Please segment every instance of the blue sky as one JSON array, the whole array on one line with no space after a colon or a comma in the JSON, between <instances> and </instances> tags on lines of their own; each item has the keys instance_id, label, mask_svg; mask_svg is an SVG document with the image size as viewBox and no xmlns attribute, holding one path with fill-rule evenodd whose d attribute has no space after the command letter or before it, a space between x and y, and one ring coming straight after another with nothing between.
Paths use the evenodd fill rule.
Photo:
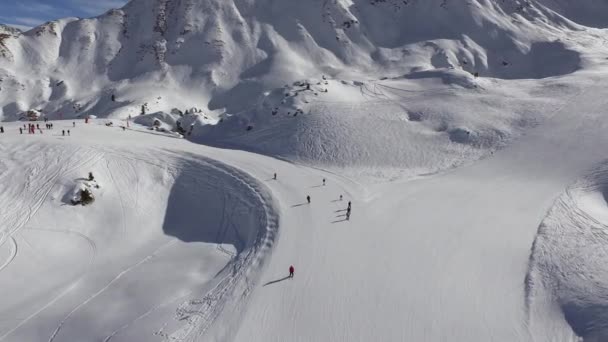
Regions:
<instances>
[{"instance_id":1,"label":"blue sky","mask_svg":"<svg viewBox=\"0 0 608 342\"><path fill-rule=\"evenodd\" d=\"M129 1L127 0L0 0L0 23L6 24L23 29L27 29L33 27L50 20L67 17L90 17L99 15L111 8L120 8Z\"/></svg>"}]
</instances>

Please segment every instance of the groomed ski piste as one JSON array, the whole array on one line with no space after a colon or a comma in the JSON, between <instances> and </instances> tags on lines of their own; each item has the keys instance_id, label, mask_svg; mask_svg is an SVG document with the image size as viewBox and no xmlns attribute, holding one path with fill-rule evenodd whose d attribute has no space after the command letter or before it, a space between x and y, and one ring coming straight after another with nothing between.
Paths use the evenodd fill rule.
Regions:
<instances>
[{"instance_id":1,"label":"groomed ski piste","mask_svg":"<svg viewBox=\"0 0 608 342\"><path fill-rule=\"evenodd\" d=\"M605 3L557 1L471 1L464 5L450 1L335 1L136 0L94 19L61 19L23 33L0 26L0 189L0 342L38 342L363 341L604 342L608 340L608 41ZM55 127L28 134L22 113L39 108ZM96 199L89 206L72 205L76 194L89 188ZM176 134L177 121L187 134ZM187 113L171 111L196 106Z\"/></svg>"},{"instance_id":2,"label":"groomed ski piste","mask_svg":"<svg viewBox=\"0 0 608 342\"><path fill-rule=\"evenodd\" d=\"M55 121L56 127L37 135L19 134L20 123L4 124L1 149L3 226L2 245L2 341L190 341L213 340L263 341L366 341L373 340L578 341L577 335L605 336L605 267L602 241L606 228L605 171L599 171L578 191L558 196L604 159L608 142L603 75L600 68L580 77L579 92L537 126L509 146L474 164L409 181L363 182L327 171L248 152L207 147L135 126L128 130L105 126L105 120L81 121ZM69 205L70 195L90 170L100 185L94 204L86 208ZM354 203L350 221L345 220L346 201ZM285 278L291 263L297 268L294 279ZM69 129L72 135L64 137L58 131Z\"/></svg>"}]
</instances>

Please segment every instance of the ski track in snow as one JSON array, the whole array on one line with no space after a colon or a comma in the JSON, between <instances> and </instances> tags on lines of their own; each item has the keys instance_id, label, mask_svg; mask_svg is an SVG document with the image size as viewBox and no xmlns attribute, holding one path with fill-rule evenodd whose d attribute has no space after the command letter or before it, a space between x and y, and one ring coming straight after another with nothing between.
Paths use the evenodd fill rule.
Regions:
<instances>
[{"instance_id":1,"label":"ski track in snow","mask_svg":"<svg viewBox=\"0 0 608 342\"><path fill-rule=\"evenodd\" d=\"M60 332L66 322L79 310L93 300L103 293L124 276L133 270L149 261L153 258L161 251L166 248L167 248L176 243L176 239L168 242L161 246L151 254L147 256L135 264L130 266L122 271L102 288L98 291L90 296L82 302L71 311L61 320L56 328L50 337L49 336L48 342L53 342L57 336Z\"/></svg>"},{"instance_id":2,"label":"ski track in snow","mask_svg":"<svg viewBox=\"0 0 608 342\"><path fill-rule=\"evenodd\" d=\"M191 296L192 291L185 294L181 294L173 298L169 298L169 299L155 306L149 310L145 312L133 320L126 323L114 331L104 338L103 342L108 342L112 340L115 336L122 332L126 330L134 324L143 319L147 317L155 312L160 309L171 305L177 301L186 297ZM154 334L158 336L158 333Z\"/></svg>"},{"instance_id":3,"label":"ski track in snow","mask_svg":"<svg viewBox=\"0 0 608 342\"><path fill-rule=\"evenodd\" d=\"M601 341L608 337L608 315L600 314L608 305L605 299L608 294L605 283L605 264L608 259L608 230L606 192L608 181L607 164L604 162L583 179L568 187L565 191L555 202L539 227L530 257L528 273L526 277L526 308L530 325L541 321L546 314L544 305L548 303L558 306L563 312L564 318L572 327L574 331L582 340ZM593 207L593 215L590 211L589 202ZM585 198L591 198L588 203Z\"/></svg>"},{"instance_id":4,"label":"ski track in snow","mask_svg":"<svg viewBox=\"0 0 608 342\"><path fill-rule=\"evenodd\" d=\"M206 158L201 163L230 180L246 191L251 193L260 203L265 222L252 245L239 255L229 251L218 243L217 250L228 257L229 261L215 287L202 296L198 295L178 307L176 314L182 322L186 322L182 329L172 335L171 340L186 341L194 341L201 337L221 314L225 306L238 288L243 289L238 296L243 300L233 305L243 305L260 275L256 270L263 264L277 232L278 218L269 204L267 195L251 177L222 163ZM15 244L11 250L13 255L0 270L6 267L16 255L16 241L12 235L24 229L76 235L88 242L91 255L87 269L58 294L0 337L3 340L25 325L31 322L43 312L71 293L87 275L95 261L97 247L94 240L79 232L64 230L34 228L28 225L45 202L59 178L75 169L106 159L105 166L113 187L120 188L120 183L112 170L114 159L109 159L110 155L116 155L127 160L136 160L156 166L175 170L179 170L181 166L170 163L158 163L145 158L136 157L135 154L112 151L106 151L102 148L95 148L95 153L77 163L72 162L64 163L62 167L56 167L51 174L45 177L42 185L25 184L27 188L34 190L33 198L38 198L36 202L27 206L28 212L19 228L3 233L10 234L8 241ZM63 317L48 338L49 342L57 341L67 322L86 306L117 283L129 273L151 260L162 250L174 244L177 240L171 240L146 257L119 272L116 276L101 288L84 299ZM221 219L222 223L216 237L220 242L229 234L235 234L238 239L237 228L230 218L234 215L233 208L228 207L228 202L241 199L231 198L233 194L223 193L221 200L224 204ZM157 310L173 304L181 298L191 296L193 292L171 297L161 302L132 320L123 324L105 337L104 341L110 341L120 333ZM122 216L121 225L126 223L124 193L118 188L119 208ZM137 175L133 163L127 162L133 173ZM135 201L135 208L140 207L136 199L130 198L129 202ZM123 236L127 233L124 225L120 231Z\"/></svg>"},{"instance_id":5,"label":"ski track in snow","mask_svg":"<svg viewBox=\"0 0 608 342\"><path fill-rule=\"evenodd\" d=\"M0 266L0 272L11 264L12 261L16 258L18 251L18 246L16 241L14 237L10 236L8 240L8 243L10 243L10 252L9 256L5 262L1 265ZM0 248L4 245L0 244ZM5 243L7 243L6 240Z\"/></svg>"},{"instance_id":6,"label":"ski track in snow","mask_svg":"<svg viewBox=\"0 0 608 342\"><path fill-rule=\"evenodd\" d=\"M520 217L517 194L506 200L496 193L528 185L535 193L547 174L564 181L550 172L562 166L554 160L545 163L547 149L554 159L562 142L568 149L578 144L570 126L588 127L586 112L601 113L606 106L589 92L601 83L597 82L585 88L573 86L555 109L546 101L537 109L552 135L565 137L552 140L539 129L530 133L537 136L525 142L533 147L509 149L488 162L445 176L439 172L450 168L442 165L424 171L438 176L407 184L396 182L376 188L340 174L336 169L281 161L239 152L208 149L147 132L131 130L116 141L106 141L117 129L85 128L100 133L103 143L90 149L80 140L76 149L49 148L48 153L62 155L58 163L19 164L7 166L30 175L26 182L8 188L19 206L0 202L8 226L0 232L0 247L6 245L9 257L0 267L7 274L26 249L20 242L25 229L75 235L88 242L90 257L86 270L78 275L58 294L0 337L0 341L41 316L42 312L67 297L77 298L53 318L51 329L43 332L47 342L59 342L78 333L77 319L98 308L94 302L131 280L131 275L179 242L177 238L153 246L107 273L102 283L75 292L88 276L103 250L92 237L76 231L31 228L58 180L78 168L98 163L109 179L108 188L114 190L115 204L109 208L118 227L111 226L110 233L116 232L116 244L126 244L136 239L133 212L144 218L149 209L144 201L150 182L140 181L138 166L143 162L163 175L156 182L175 182L178 175L192 177L191 191L206 185L229 188L217 196L219 224L213 240L212 254L224 267L199 287L153 298L122 318L108 319L106 330L90 333L104 342L116 341L124 333L151 333L150 329L135 330L156 313L167 314L153 336L170 342L195 342L212 339L215 326L241 335L239 340L341 340L369 339L380 326L389 332L377 339L435 341L451 338L471 341L476 336L499 342L514 336L523 342L538 321L545 325L545 317L533 317L532 307L537 304L532 280L548 275L534 273L532 259L525 289L521 288L519 256L529 245L526 227L536 228L535 213L521 213L522 222L506 218L494 207L487 208L489 215L478 210L488 202L505 203L505 213ZM400 88L393 83L370 80L357 87L363 102L317 100L310 107L323 115L310 115L314 120L294 124L304 135L349 133L352 122L335 120L362 113L361 118L383 105L378 121L405 120L412 130L401 134L420 133L425 127L408 113L409 95L446 97L472 96L448 86L417 89ZM422 133L447 143L438 147L430 143L412 151L423 161L438 162L432 157L448 145L459 158L446 161L453 170L467 158L457 142L451 142L447 133L429 129ZM313 140L292 142L326 161L361 157L346 147L344 156L336 153L336 148ZM260 228L252 242L241 235L233 217L240 214L233 204L240 203L256 215ZM569 189L557 206L569 212L564 217L581 226L600 223L576 207L575 198ZM262 275L275 284L289 262L297 263L298 280L262 290L259 286ZM279 232L279 209L291 210L285 221L289 222L285 249L270 258ZM341 218L345 202L335 203L338 193L357 199L356 210L348 226ZM262 177L278 166L293 173L278 181L275 190L267 189ZM520 199L535 211L539 208L531 199L541 201L552 195L551 189L539 197L527 194ZM579 112L583 120L557 125L552 120ZM313 182L325 175L338 186L324 188ZM495 125L488 119L477 127L491 129L512 124L506 120ZM247 307L255 289L263 300L251 308ZM257 128L252 134L271 135L275 126ZM305 194L312 194L314 206L299 205ZM243 130L230 137L247 141L252 135ZM246 315L247 309L254 313L242 324L232 314ZM31 144L18 153L30 153L44 144ZM396 148L417 140L389 140ZM591 242L601 244L606 236L590 235ZM233 238L236 252L226 248L224 242ZM564 152L564 161L579 162L572 154ZM541 163L541 173L524 167ZM378 151L371 150L360 152L371 159ZM131 152L121 145L137 141ZM509 300L491 302L498 293ZM594 275L576 274L587 281ZM266 263L275 267L263 274ZM535 143L544 143L544 150L535 148ZM510 228L518 233L511 235L503 233ZM394 277L408 267L403 278ZM0 144L3 155L11 151ZM496 240L499 235L512 245ZM0 184L10 183L4 175ZM537 239L548 232L539 230ZM195 270L189 277L201 276ZM373 276L355 284L368 274Z\"/></svg>"},{"instance_id":7,"label":"ski track in snow","mask_svg":"<svg viewBox=\"0 0 608 342\"><path fill-rule=\"evenodd\" d=\"M37 200L33 203L28 205L27 210L27 214L20 224L16 227L14 227L6 233L3 234L3 239L10 237L17 232L29 222L35 215L47 199L57 179L64 174L68 173L90 163L100 160L103 156L99 154L95 154L86 159L78 163L73 164L69 164L70 166L66 168L56 168L53 172L52 176L41 184L37 185L30 198L36 198ZM29 183L25 185L26 189L30 190L33 184ZM0 240L0 244L3 244L4 240Z\"/></svg>"},{"instance_id":8,"label":"ski track in snow","mask_svg":"<svg viewBox=\"0 0 608 342\"><path fill-rule=\"evenodd\" d=\"M257 197L263 209L265 224L259 233L254 244L245 255L239 255L231 260L224 270L227 273L214 288L205 294L202 298L190 300L180 306L177 311L178 320L187 321L186 326L177 332L170 335L160 334L170 341L198 341L211 326L221 313L228 298L235 295L236 286L245 282L245 288L239 296L240 305L245 305L248 296L256 284L254 280L260 274L250 274L252 266L259 267L267 256L278 231L278 218L273 208L269 205L268 200L263 194L256 182L242 172L225 166L217 161L205 160L213 169L228 176L246 188ZM222 230L226 229L225 224Z\"/></svg>"},{"instance_id":9,"label":"ski track in snow","mask_svg":"<svg viewBox=\"0 0 608 342\"><path fill-rule=\"evenodd\" d=\"M79 237L86 241L89 246L91 253L87 267L85 271L59 294L41 307L25 319L21 320L19 324L2 335L0 337L0 341L7 337L27 323L36 317L45 310L49 308L76 288L90 270L94 262L97 255L97 247L95 242L90 238L79 232L68 230L57 230L27 227L23 229L31 230L74 235Z\"/></svg>"},{"instance_id":10,"label":"ski track in snow","mask_svg":"<svg viewBox=\"0 0 608 342\"><path fill-rule=\"evenodd\" d=\"M112 169L110 166L110 160L106 160L106 169L114 186L117 191L118 197L119 197L120 207L122 217L121 222L121 232L123 239L127 234L127 229L126 225L127 223L125 209L125 202L123 199L123 191L120 189L122 188L116 181L116 179L113 174Z\"/></svg>"}]
</instances>

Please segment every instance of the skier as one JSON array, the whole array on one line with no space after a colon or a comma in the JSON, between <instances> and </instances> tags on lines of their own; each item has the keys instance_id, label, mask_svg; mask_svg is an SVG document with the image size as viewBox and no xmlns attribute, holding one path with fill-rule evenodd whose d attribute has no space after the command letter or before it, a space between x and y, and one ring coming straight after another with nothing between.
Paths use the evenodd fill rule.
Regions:
<instances>
[{"instance_id":1,"label":"skier","mask_svg":"<svg viewBox=\"0 0 608 342\"><path fill-rule=\"evenodd\" d=\"M2 126L0 126L0 133L4 133L4 127Z\"/></svg>"},{"instance_id":2,"label":"skier","mask_svg":"<svg viewBox=\"0 0 608 342\"><path fill-rule=\"evenodd\" d=\"M75 122L73 122L73 127L75 127Z\"/></svg>"},{"instance_id":3,"label":"skier","mask_svg":"<svg viewBox=\"0 0 608 342\"><path fill-rule=\"evenodd\" d=\"M88 179L89 181L93 181L94 179L94 177L92 173L93 172L89 172Z\"/></svg>"},{"instance_id":4,"label":"skier","mask_svg":"<svg viewBox=\"0 0 608 342\"><path fill-rule=\"evenodd\" d=\"M308 204L312 203L311 202L311 198L308 194L307 199Z\"/></svg>"},{"instance_id":5,"label":"skier","mask_svg":"<svg viewBox=\"0 0 608 342\"><path fill-rule=\"evenodd\" d=\"M349 210L350 212L351 206L351 201L349 201L348 204L347 210Z\"/></svg>"},{"instance_id":6,"label":"skier","mask_svg":"<svg viewBox=\"0 0 608 342\"><path fill-rule=\"evenodd\" d=\"M327 185L326 184L326 179L323 179L323 186Z\"/></svg>"},{"instance_id":7,"label":"skier","mask_svg":"<svg viewBox=\"0 0 608 342\"><path fill-rule=\"evenodd\" d=\"M289 268L289 278L293 278L294 277L295 269L293 265L292 264Z\"/></svg>"},{"instance_id":8,"label":"skier","mask_svg":"<svg viewBox=\"0 0 608 342\"><path fill-rule=\"evenodd\" d=\"M274 173L274 175L273 179L276 180L277 180L277 173Z\"/></svg>"},{"instance_id":9,"label":"skier","mask_svg":"<svg viewBox=\"0 0 608 342\"><path fill-rule=\"evenodd\" d=\"M65 136L65 130L62 130L62 136Z\"/></svg>"},{"instance_id":10,"label":"skier","mask_svg":"<svg viewBox=\"0 0 608 342\"><path fill-rule=\"evenodd\" d=\"M70 130L67 130L67 133L69 137L70 135Z\"/></svg>"},{"instance_id":11,"label":"skier","mask_svg":"<svg viewBox=\"0 0 608 342\"><path fill-rule=\"evenodd\" d=\"M23 135L23 128L20 127L19 130L21 135L22 133Z\"/></svg>"},{"instance_id":12,"label":"skier","mask_svg":"<svg viewBox=\"0 0 608 342\"><path fill-rule=\"evenodd\" d=\"M339 200L342 201L343 199L343 195L340 195Z\"/></svg>"}]
</instances>

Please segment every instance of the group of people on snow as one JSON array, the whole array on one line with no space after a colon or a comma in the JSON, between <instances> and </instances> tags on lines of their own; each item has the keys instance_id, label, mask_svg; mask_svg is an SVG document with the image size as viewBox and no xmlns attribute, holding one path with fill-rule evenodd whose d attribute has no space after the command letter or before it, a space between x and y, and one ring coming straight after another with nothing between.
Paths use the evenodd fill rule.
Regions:
<instances>
[{"instance_id":1,"label":"group of people on snow","mask_svg":"<svg viewBox=\"0 0 608 342\"><path fill-rule=\"evenodd\" d=\"M348 201L347 207L346 209L345 220L349 221L350 219L352 207L352 202ZM295 271L295 267L292 265L290 265L289 270L289 276L288 276L290 279L294 277ZM307 194L306 199L308 204L311 204L311 196ZM327 182L325 178L323 178L322 181L322 185L325 186ZM277 180L277 173L273 173L273 180ZM339 197L339 201L343 201L343 196L342 193Z\"/></svg>"},{"instance_id":2,"label":"group of people on snow","mask_svg":"<svg viewBox=\"0 0 608 342\"><path fill-rule=\"evenodd\" d=\"M20 134L23 134L23 130L27 129L25 128L27 127L28 134L35 134L37 129L41 135L42 134L43 134L42 130L40 128L39 124L36 124L30 123L26 125L24 124L22 129L20 126L19 131L20 129Z\"/></svg>"},{"instance_id":3,"label":"group of people on snow","mask_svg":"<svg viewBox=\"0 0 608 342\"><path fill-rule=\"evenodd\" d=\"M43 130L41 128L39 123L30 123L26 124L23 124L23 126L18 128L20 134L24 134L25 131L29 134L36 134L36 130L37 131L41 134L43 134ZM49 122L47 118L44 119L45 125L46 130L50 130L54 129L54 124ZM68 136L72 135L70 130L62 130L62 136L66 136L66 132ZM0 127L0 133L4 133L4 127ZM72 122L73 127L76 127L76 122Z\"/></svg>"}]
</instances>

